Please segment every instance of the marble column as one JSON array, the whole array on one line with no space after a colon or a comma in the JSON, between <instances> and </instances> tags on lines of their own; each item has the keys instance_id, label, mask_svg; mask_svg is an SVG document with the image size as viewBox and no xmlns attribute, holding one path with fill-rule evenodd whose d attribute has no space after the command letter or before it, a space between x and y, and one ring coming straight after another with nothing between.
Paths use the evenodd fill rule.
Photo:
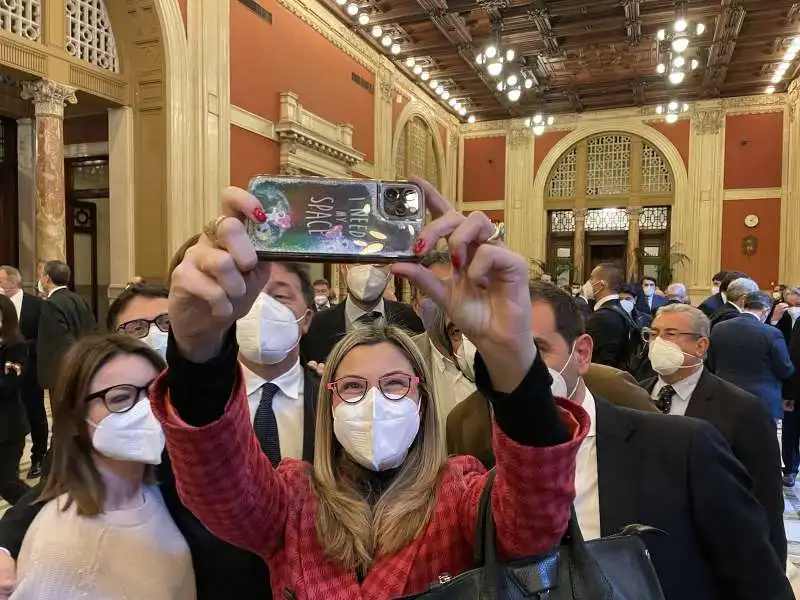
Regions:
<instances>
[{"instance_id":1,"label":"marble column","mask_svg":"<svg viewBox=\"0 0 800 600\"><path fill-rule=\"evenodd\" d=\"M23 287L30 290L35 286L36 276L36 196L35 173L36 134L34 118L25 118L17 120L17 157L18 219L19 241L19 262L18 267L23 275Z\"/></svg>"},{"instance_id":2,"label":"marble column","mask_svg":"<svg viewBox=\"0 0 800 600\"><path fill-rule=\"evenodd\" d=\"M782 204L781 224L780 265L780 282L800 282L800 237L797 233L797 224L800 220L800 113L800 79L796 79L790 86L789 90L788 103L788 167L787 188Z\"/></svg>"},{"instance_id":3,"label":"marble column","mask_svg":"<svg viewBox=\"0 0 800 600\"><path fill-rule=\"evenodd\" d=\"M588 278L589 273L584 273L585 255L585 223L587 212L587 208L578 208L573 210L575 227L574 230L573 251L574 281L584 282Z\"/></svg>"},{"instance_id":4,"label":"marble column","mask_svg":"<svg viewBox=\"0 0 800 600\"><path fill-rule=\"evenodd\" d=\"M638 280L638 261L637 250L639 246L639 222L641 211L641 207L631 207L629 210L628 225L628 234L626 252L626 276L628 281Z\"/></svg>"},{"instance_id":5,"label":"marble column","mask_svg":"<svg viewBox=\"0 0 800 600\"><path fill-rule=\"evenodd\" d=\"M49 80L23 81L22 98L33 101L35 108L36 146L35 161L36 213L35 237L36 241L36 258L37 264L51 259L66 260L66 214L65 197L63 124L64 108L67 103L74 105L77 101L74 88Z\"/></svg>"}]
</instances>

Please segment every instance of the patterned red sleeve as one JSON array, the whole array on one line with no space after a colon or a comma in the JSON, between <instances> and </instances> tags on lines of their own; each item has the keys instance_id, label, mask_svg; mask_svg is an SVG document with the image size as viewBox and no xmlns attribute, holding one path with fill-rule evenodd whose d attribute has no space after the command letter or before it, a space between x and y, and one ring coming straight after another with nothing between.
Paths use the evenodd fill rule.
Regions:
<instances>
[{"instance_id":1,"label":"patterned red sleeve","mask_svg":"<svg viewBox=\"0 0 800 600\"><path fill-rule=\"evenodd\" d=\"M561 418L570 436L570 441L560 445L543 447L525 446L515 442L493 423L493 445L496 458L496 473L492 493L492 508L497 530L498 550L505 559L525 558L547 552L558 544L566 530L570 515L570 509L575 496L575 460L578 449L589 428L589 416L578 404L556 398ZM475 475L468 480L465 500L462 504L461 522L468 540L474 540L480 498L487 475Z\"/></svg>"},{"instance_id":2,"label":"patterned red sleeve","mask_svg":"<svg viewBox=\"0 0 800 600\"><path fill-rule=\"evenodd\" d=\"M153 411L163 427L179 494L183 502L211 532L225 541L266 558L277 550L283 542L287 513L289 487L281 475L282 467L275 471L262 451L250 423L243 378L239 372L232 396L221 419L202 427L193 427L182 421L170 404L166 370L154 384L151 395Z\"/></svg>"}]
</instances>

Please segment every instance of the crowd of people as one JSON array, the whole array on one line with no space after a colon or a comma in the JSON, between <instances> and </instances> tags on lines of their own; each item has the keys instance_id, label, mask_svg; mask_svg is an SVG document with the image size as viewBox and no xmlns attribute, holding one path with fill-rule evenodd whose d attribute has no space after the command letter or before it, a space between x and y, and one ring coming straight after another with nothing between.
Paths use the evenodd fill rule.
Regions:
<instances>
[{"instance_id":1,"label":"crowd of people","mask_svg":"<svg viewBox=\"0 0 800 600\"><path fill-rule=\"evenodd\" d=\"M800 355L800 290L780 287L769 297L744 273L720 272L709 298L693 308L684 285L672 281L663 294L652 277L630 284L617 264L599 264L586 282L561 289L548 280L529 281L528 261L504 246L497 226L479 211L462 216L430 185L420 179L432 218L414 247L420 262L342 266L347 293L338 303L327 280L311 281L305 266L293 262L258 262L243 223L264 217L256 198L233 187L221 194L222 216L184 244L171 261L168 288L135 280L111 303L102 336L84 299L69 290L70 268L58 260L43 264L38 295L22 292L19 270L0 266L0 477L0 495L13 505L0 521L0 599L33 600L356 599L388 600L422 593L472 568L482 493L492 472L490 507L500 557L508 561L546 555L562 543L573 509L584 540L608 538L637 523L668 533L642 535L665 600L790 600L782 487L794 487L800 461L800 421L795 421ZM29 487L18 475L27 434L33 438ZM396 301L393 278L407 279L413 292L410 304ZM49 443L43 390L47 390L53 411L52 439ZM776 424L782 423L783 457Z\"/></svg>"}]
</instances>

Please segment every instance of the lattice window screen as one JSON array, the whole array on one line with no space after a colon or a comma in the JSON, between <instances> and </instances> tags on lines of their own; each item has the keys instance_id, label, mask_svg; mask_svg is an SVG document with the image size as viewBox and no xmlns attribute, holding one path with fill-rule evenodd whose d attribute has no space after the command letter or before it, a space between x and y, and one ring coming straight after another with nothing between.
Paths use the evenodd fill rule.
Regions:
<instances>
[{"instance_id":1,"label":"lattice window screen","mask_svg":"<svg viewBox=\"0 0 800 600\"><path fill-rule=\"evenodd\" d=\"M398 142L397 151L395 158L395 178L399 180L405 179L408 176L406 171L407 159L407 127L405 127L401 130Z\"/></svg>"},{"instance_id":2,"label":"lattice window screen","mask_svg":"<svg viewBox=\"0 0 800 600\"><path fill-rule=\"evenodd\" d=\"M627 231L629 222L629 210L626 208L605 208L603 209L591 209L587 211L585 226L586 231Z\"/></svg>"},{"instance_id":3,"label":"lattice window screen","mask_svg":"<svg viewBox=\"0 0 800 600\"><path fill-rule=\"evenodd\" d=\"M665 206L659 207L645 207L641 209L639 221L639 226L641 230L648 230L663 231L668 229L669 219L669 207Z\"/></svg>"},{"instance_id":4,"label":"lattice window screen","mask_svg":"<svg viewBox=\"0 0 800 600\"><path fill-rule=\"evenodd\" d=\"M587 145L587 185L586 194L590 196L601 196L620 195L628 193L630 189L631 137L620 134L609 134L590 139Z\"/></svg>"},{"instance_id":5,"label":"lattice window screen","mask_svg":"<svg viewBox=\"0 0 800 600\"><path fill-rule=\"evenodd\" d=\"M109 18L103 0L66 0L66 19L67 35L66 50L71 55L103 69L114 72L118 72L118 59L115 41Z\"/></svg>"},{"instance_id":6,"label":"lattice window screen","mask_svg":"<svg viewBox=\"0 0 800 600\"><path fill-rule=\"evenodd\" d=\"M6 31L32 41L39 42L41 37L41 0L0 0L0 30Z\"/></svg>"},{"instance_id":7,"label":"lattice window screen","mask_svg":"<svg viewBox=\"0 0 800 600\"><path fill-rule=\"evenodd\" d=\"M554 233L570 233L575 231L575 223L574 212L571 210L550 211L550 231Z\"/></svg>"},{"instance_id":8,"label":"lattice window screen","mask_svg":"<svg viewBox=\"0 0 800 600\"><path fill-rule=\"evenodd\" d=\"M642 191L646 193L667 193L673 191L673 180L670 168L666 160L658 150L647 142L643 142L642 153Z\"/></svg>"},{"instance_id":9,"label":"lattice window screen","mask_svg":"<svg viewBox=\"0 0 800 600\"><path fill-rule=\"evenodd\" d=\"M439 168L433 135L428 132L427 140L426 159L426 166L425 179L437 187L440 187L439 174Z\"/></svg>"},{"instance_id":10,"label":"lattice window screen","mask_svg":"<svg viewBox=\"0 0 800 600\"><path fill-rule=\"evenodd\" d=\"M416 175L425 178L426 168L427 140L428 132L426 123L418 118L413 118L407 123L408 165L408 170L407 175Z\"/></svg>"},{"instance_id":11,"label":"lattice window screen","mask_svg":"<svg viewBox=\"0 0 800 600\"><path fill-rule=\"evenodd\" d=\"M566 153L560 158L551 175L549 186L549 197L570 197L575 195L577 167L577 149L573 148Z\"/></svg>"}]
</instances>

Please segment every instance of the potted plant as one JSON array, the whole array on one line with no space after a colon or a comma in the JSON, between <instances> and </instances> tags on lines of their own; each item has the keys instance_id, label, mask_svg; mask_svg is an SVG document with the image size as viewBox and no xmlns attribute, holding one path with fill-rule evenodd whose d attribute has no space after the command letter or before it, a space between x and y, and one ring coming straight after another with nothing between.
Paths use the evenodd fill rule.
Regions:
<instances>
[{"instance_id":1,"label":"potted plant","mask_svg":"<svg viewBox=\"0 0 800 600\"><path fill-rule=\"evenodd\" d=\"M674 270L678 267L690 262L690 258L686 254L681 252L678 245L674 244L669 247L667 252L663 253L659 257L654 257L645 253L644 248L640 247L636 248L636 255L640 265L647 261L647 264L656 265L657 271L657 279L659 287L664 288L672 282L674 275Z\"/></svg>"}]
</instances>

